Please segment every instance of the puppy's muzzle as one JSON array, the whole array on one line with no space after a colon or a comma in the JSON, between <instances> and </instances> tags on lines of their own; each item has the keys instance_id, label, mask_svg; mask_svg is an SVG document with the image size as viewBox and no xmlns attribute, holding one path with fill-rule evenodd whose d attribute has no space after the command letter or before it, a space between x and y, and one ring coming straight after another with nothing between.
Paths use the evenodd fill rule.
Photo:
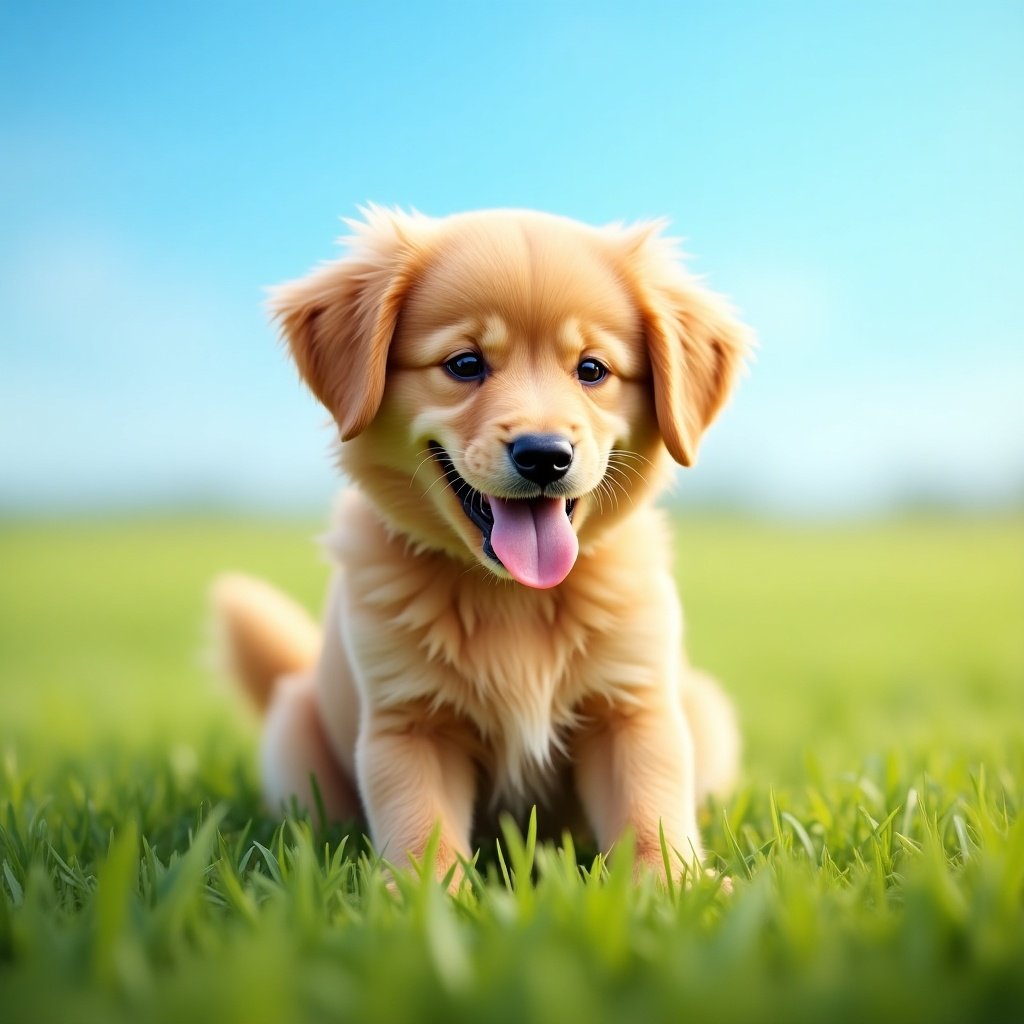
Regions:
<instances>
[{"instance_id":1,"label":"puppy's muzzle","mask_svg":"<svg viewBox=\"0 0 1024 1024\"><path fill-rule=\"evenodd\" d=\"M572 444L564 437L554 434L525 434L515 439L508 447L510 459L519 475L542 488L559 480L566 475L573 461L574 451Z\"/></svg>"}]
</instances>

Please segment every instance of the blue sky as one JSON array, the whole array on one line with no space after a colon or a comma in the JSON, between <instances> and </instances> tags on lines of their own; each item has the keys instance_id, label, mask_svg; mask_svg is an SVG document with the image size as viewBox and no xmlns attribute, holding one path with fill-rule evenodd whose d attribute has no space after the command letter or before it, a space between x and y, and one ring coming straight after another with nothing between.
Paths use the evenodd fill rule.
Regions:
<instances>
[{"instance_id":1,"label":"blue sky","mask_svg":"<svg viewBox=\"0 0 1024 1024\"><path fill-rule=\"evenodd\" d=\"M368 200L438 215L485 206L537 207L596 223L666 216L711 285L729 294L761 337L759 359L678 487L681 498L738 501L779 512L845 514L922 496L980 505L1024 495L1024 4L792 3L91 4L34 2L0 10L0 510L67 510L210 502L272 510L313 510L335 487L323 414L300 387L262 312L263 286L297 275L333 253L340 220Z\"/></svg>"}]
</instances>

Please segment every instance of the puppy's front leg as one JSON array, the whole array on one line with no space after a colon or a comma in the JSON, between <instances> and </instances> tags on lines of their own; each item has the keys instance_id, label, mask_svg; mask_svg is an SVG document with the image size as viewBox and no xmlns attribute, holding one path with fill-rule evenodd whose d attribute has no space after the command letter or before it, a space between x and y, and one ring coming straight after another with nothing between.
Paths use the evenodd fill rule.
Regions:
<instances>
[{"instance_id":1,"label":"puppy's front leg","mask_svg":"<svg viewBox=\"0 0 1024 1024\"><path fill-rule=\"evenodd\" d=\"M440 839L436 864L437 876L442 879L459 855L469 858L469 841L476 783L474 762L452 732L434 726L421 709L371 710L364 721L357 745L357 773L373 842L386 859L399 866L407 865L411 858L421 858L434 829L440 826Z\"/></svg>"},{"instance_id":2,"label":"puppy's front leg","mask_svg":"<svg viewBox=\"0 0 1024 1024\"><path fill-rule=\"evenodd\" d=\"M635 833L637 865L665 872L660 840L662 829L673 860L672 875L681 876L692 859L703 857L696 821L694 763L692 740L678 701L669 700L664 694L649 693L645 705L636 707L618 704L590 709L591 724L578 738L575 753L576 778L579 795L602 849L608 850L628 827ZM681 863L672 851L678 851Z\"/></svg>"}]
</instances>

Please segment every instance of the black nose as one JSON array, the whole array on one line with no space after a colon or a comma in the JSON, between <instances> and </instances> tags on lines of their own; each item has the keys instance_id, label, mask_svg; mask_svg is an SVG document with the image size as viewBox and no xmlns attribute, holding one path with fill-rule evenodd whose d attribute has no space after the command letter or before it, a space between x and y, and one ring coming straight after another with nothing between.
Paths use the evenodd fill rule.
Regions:
<instances>
[{"instance_id":1,"label":"black nose","mask_svg":"<svg viewBox=\"0 0 1024 1024\"><path fill-rule=\"evenodd\" d=\"M509 447L510 457L520 475L542 487L561 479L569 470L573 457L573 446L566 438L552 434L529 434L520 436Z\"/></svg>"}]
</instances>

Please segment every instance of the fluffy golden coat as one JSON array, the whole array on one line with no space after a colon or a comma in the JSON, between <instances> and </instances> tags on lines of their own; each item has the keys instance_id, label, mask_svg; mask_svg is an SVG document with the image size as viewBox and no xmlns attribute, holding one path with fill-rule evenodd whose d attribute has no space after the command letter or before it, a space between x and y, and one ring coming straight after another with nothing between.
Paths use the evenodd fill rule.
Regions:
<instances>
[{"instance_id":1,"label":"fluffy golden coat","mask_svg":"<svg viewBox=\"0 0 1024 1024\"><path fill-rule=\"evenodd\" d=\"M727 787L735 773L739 742L730 706L715 684L686 663L667 526L652 502L669 477L672 460L690 466L702 434L727 397L747 346L747 335L724 302L689 276L656 225L596 229L559 217L522 211L484 211L438 220L371 207L340 258L273 292L272 306L302 377L338 423L341 467L354 485L338 503L326 545L335 566L321 633L289 600L255 579L225 576L214 590L234 669L267 716L261 751L266 797L272 807L293 796L311 804L311 772L333 818L366 820L376 847L397 864L421 854L433 829L440 826L439 872L470 852L475 813L538 802L565 816L578 804L602 849L628 829L635 833L638 861L661 870L660 831L680 856L678 871L701 854L695 807L705 793Z\"/></svg>"}]
</instances>

